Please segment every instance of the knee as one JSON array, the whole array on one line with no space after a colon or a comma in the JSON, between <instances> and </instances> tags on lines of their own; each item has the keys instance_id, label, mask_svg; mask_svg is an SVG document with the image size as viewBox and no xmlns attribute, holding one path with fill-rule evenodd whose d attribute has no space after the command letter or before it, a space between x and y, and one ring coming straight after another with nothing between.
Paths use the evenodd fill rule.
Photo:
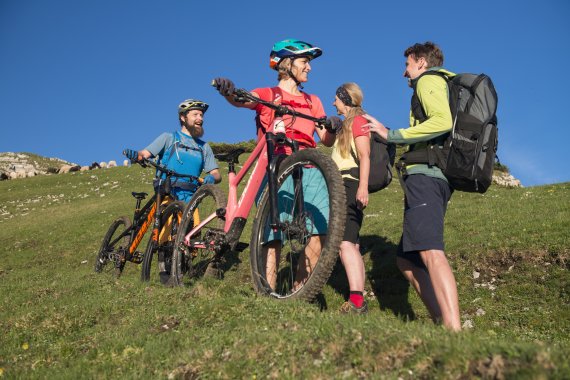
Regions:
<instances>
[{"instance_id":1,"label":"knee","mask_svg":"<svg viewBox=\"0 0 570 380\"><path fill-rule=\"evenodd\" d=\"M425 265L429 268L430 266L442 261L443 260L447 261L444 251L432 249L433 250L429 250L421 251L419 252L421 259Z\"/></svg>"},{"instance_id":2,"label":"knee","mask_svg":"<svg viewBox=\"0 0 570 380\"><path fill-rule=\"evenodd\" d=\"M339 248L340 248L340 253L341 255L344 253L352 252L356 249L356 245L354 243L347 241L342 241Z\"/></svg>"}]
</instances>

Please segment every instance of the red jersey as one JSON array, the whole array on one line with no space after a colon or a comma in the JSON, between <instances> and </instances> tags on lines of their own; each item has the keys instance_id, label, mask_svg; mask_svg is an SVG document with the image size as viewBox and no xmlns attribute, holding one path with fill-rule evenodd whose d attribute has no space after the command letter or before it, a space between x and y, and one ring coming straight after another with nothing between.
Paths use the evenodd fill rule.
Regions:
<instances>
[{"instance_id":1,"label":"red jersey","mask_svg":"<svg viewBox=\"0 0 570 380\"><path fill-rule=\"evenodd\" d=\"M306 114L316 118L320 118L326 116L323 106L320 100L317 96L304 93L297 96L293 95L288 92L276 87L271 88L258 88L251 91L257 94L260 99L287 106L297 112ZM316 144L313 136L315 132L315 122L298 117L294 118L290 115L284 115L282 118L286 128L286 132L287 136L301 143L301 147L314 147ZM259 121L263 130L258 130L258 139L268 130L271 130L274 117L274 111L264 105L258 104L255 109L258 115Z\"/></svg>"}]
</instances>

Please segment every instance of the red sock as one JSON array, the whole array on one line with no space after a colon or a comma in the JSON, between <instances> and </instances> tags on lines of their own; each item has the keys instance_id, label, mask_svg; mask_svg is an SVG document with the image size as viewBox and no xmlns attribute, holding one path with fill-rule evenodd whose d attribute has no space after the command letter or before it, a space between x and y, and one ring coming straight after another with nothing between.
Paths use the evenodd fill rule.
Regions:
<instances>
[{"instance_id":1,"label":"red sock","mask_svg":"<svg viewBox=\"0 0 570 380\"><path fill-rule=\"evenodd\" d=\"M364 302L363 292L357 291L350 291L349 301L351 302L358 308L362 307L362 306Z\"/></svg>"}]
</instances>

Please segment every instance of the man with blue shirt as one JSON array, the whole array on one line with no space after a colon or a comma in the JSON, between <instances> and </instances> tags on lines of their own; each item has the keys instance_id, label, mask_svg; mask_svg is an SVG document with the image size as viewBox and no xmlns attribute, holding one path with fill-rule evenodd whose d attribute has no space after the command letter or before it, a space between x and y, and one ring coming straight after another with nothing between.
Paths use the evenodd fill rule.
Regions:
<instances>
[{"instance_id":1,"label":"man with blue shirt","mask_svg":"<svg viewBox=\"0 0 570 380\"><path fill-rule=\"evenodd\" d=\"M181 126L181 131L163 133L144 149L138 152L132 151L131 156L127 153L127 157L137 159L158 157L158 162L177 173L198 176L203 172L209 173L204 177L204 184L220 183L221 176L210 145L201 139L204 133L203 124L204 114L209 106L200 100L188 99L180 104L178 108L179 119ZM181 201L188 202L194 193L195 189L188 179L182 178L172 179L172 195Z\"/></svg>"}]
</instances>

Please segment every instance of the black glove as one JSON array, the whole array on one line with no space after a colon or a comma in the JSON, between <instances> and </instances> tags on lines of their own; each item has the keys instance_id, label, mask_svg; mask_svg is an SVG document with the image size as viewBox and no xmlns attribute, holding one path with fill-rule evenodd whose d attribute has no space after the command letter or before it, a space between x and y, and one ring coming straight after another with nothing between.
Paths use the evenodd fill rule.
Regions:
<instances>
[{"instance_id":1,"label":"black glove","mask_svg":"<svg viewBox=\"0 0 570 380\"><path fill-rule=\"evenodd\" d=\"M332 134L339 134L342 129L342 120L337 116L331 116L326 118L325 127L326 131Z\"/></svg>"},{"instance_id":2,"label":"black glove","mask_svg":"<svg viewBox=\"0 0 570 380\"><path fill-rule=\"evenodd\" d=\"M229 96L233 94L235 87L234 83L229 79L225 78L215 78L214 81L214 85L221 95L225 96Z\"/></svg>"},{"instance_id":3,"label":"black glove","mask_svg":"<svg viewBox=\"0 0 570 380\"><path fill-rule=\"evenodd\" d=\"M123 152L124 155L132 161L137 161L138 157L138 153L136 150L126 149Z\"/></svg>"}]
</instances>

